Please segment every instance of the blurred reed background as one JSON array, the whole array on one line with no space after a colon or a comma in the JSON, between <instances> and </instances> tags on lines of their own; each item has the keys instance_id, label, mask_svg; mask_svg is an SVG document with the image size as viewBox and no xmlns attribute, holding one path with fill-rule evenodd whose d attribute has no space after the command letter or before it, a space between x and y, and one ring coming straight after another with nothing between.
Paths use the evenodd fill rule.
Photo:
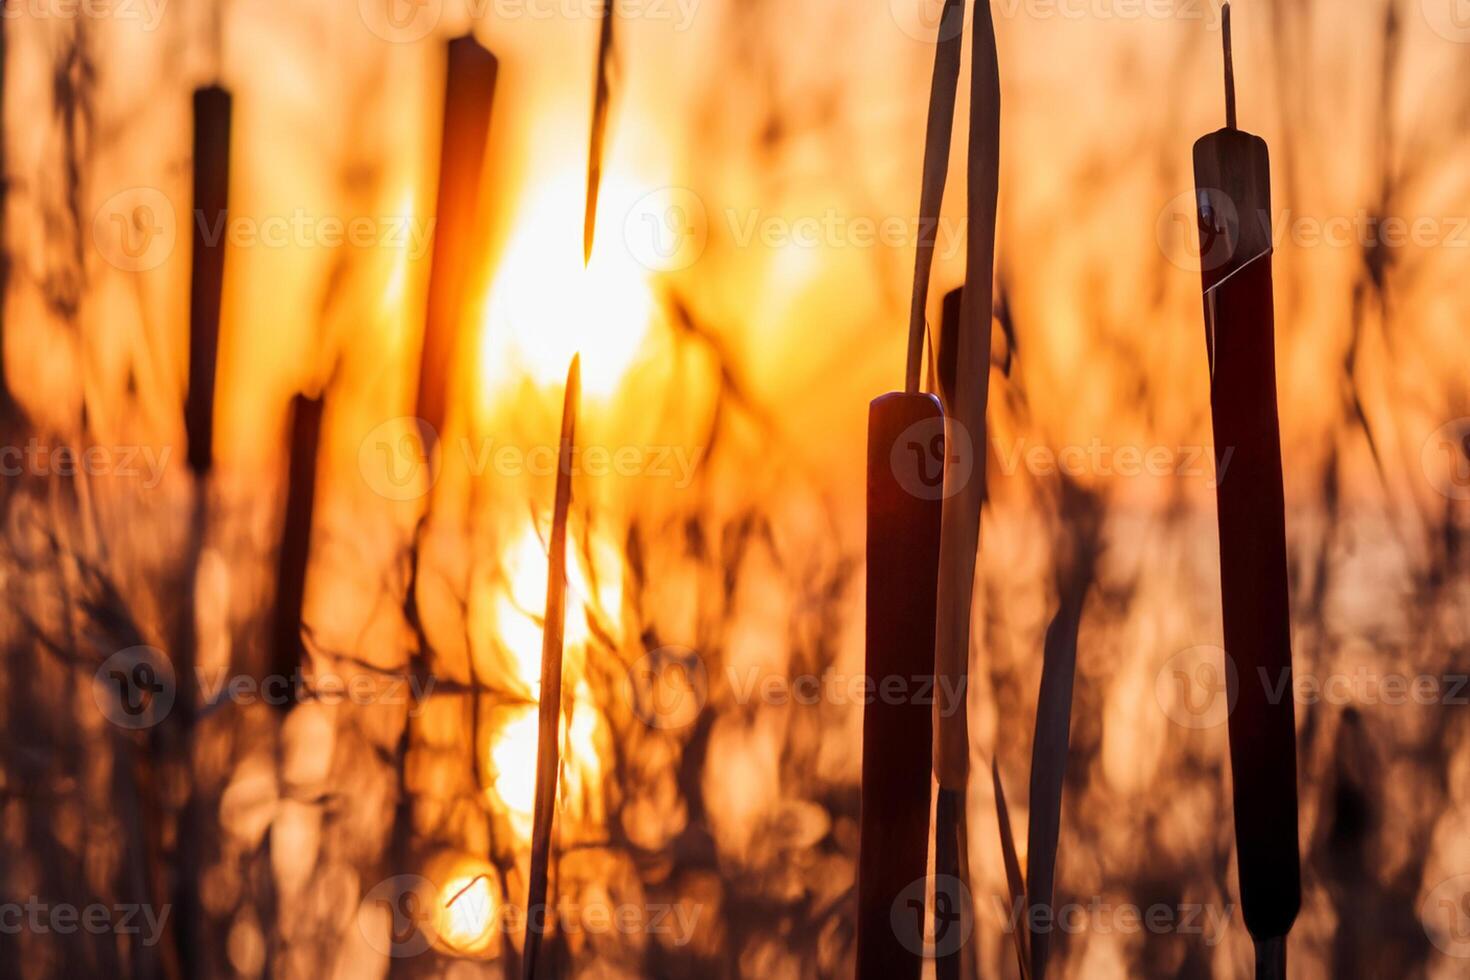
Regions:
<instances>
[{"instance_id":1,"label":"blurred reed background","mask_svg":"<svg viewBox=\"0 0 1470 980\"><path fill-rule=\"evenodd\" d=\"M578 441L628 455L630 474L576 478L565 695L569 704L554 889L565 901L670 910L670 929L568 930L555 953L570 976L847 976L851 970L861 704L829 691L811 705L762 694L761 678L849 680L861 672L864 423L869 399L899 382L935 2L652 1L620 5L597 246L584 270L581 227L599 5L159 0L68 16L39 2L6 4L3 49L5 446L102 448L111 462L80 476L29 463L3 481L1 895L86 905L159 900L150 809L193 797L196 901L193 954L200 976L501 976L521 940L494 920L525 891L551 475L528 464L555 441L566 362L581 350L585 389ZM1224 723L1199 650L1220 644L1219 588L1189 146L1222 121L1217 10L1209 2L995 2L1005 104L989 469L970 703L976 771L998 759L1024 856L1026 770L1044 647L1076 644L1077 677L1057 874L1057 903L1200 906L1202 932L1072 928L1052 938L1053 977L1247 976L1251 947L1235 904ZM1468 306L1470 34L1449 0L1244 0L1235 7L1241 124L1266 137L1274 157L1279 372L1298 678L1463 675L1470 645ZM1462 706L1399 704L1356 688L1298 706L1305 905L1292 941L1292 976L1463 976L1470 867L1470 726ZM268 670L293 395L324 396L303 619L308 676L416 681L423 698L271 706L227 698L201 713L188 765L100 711L93 680L111 655L143 643L166 651L185 612L191 480L185 457L192 89L217 80L234 92L231 210L207 527L195 584L199 669L210 678ZM432 229L445 40L470 29L500 59L482 203L444 430L429 461L402 440L414 403ZM148 950L133 936L0 935L14 976L175 971L175 933ZM970 790L975 932L983 977L1015 975L991 785L977 777ZM400 874L430 882L434 944L396 956L394 906L371 899ZM964 195L951 193L938 245L935 299L962 276ZM1388 242L1383 219L1432 223L1424 237ZM330 223L371 219L357 242L328 245ZM1448 897L1451 932L1437 931L1438 900Z\"/></svg>"}]
</instances>

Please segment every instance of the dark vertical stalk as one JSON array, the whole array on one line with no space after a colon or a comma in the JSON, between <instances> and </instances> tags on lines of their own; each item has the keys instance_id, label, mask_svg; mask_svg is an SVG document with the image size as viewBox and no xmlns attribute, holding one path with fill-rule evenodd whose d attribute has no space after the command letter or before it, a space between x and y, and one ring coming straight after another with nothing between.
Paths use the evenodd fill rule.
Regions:
<instances>
[{"instance_id":1,"label":"dark vertical stalk","mask_svg":"<svg viewBox=\"0 0 1470 980\"><path fill-rule=\"evenodd\" d=\"M274 634L269 675L278 678L295 678L303 663L302 616L315 502L316 476L324 400L299 394L293 398L290 415L290 448L286 507L278 560Z\"/></svg>"},{"instance_id":2,"label":"dark vertical stalk","mask_svg":"<svg viewBox=\"0 0 1470 980\"><path fill-rule=\"evenodd\" d=\"M561 695L566 582L566 527L572 492L571 476L580 385L579 357L573 357L566 382L548 560L548 575L542 651L537 762L522 976L526 980L552 974L541 964L540 949L551 917L546 906L560 756Z\"/></svg>"},{"instance_id":3,"label":"dark vertical stalk","mask_svg":"<svg viewBox=\"0 0 1470 980\"><path fill-rule=\"evenodd\" d=\"M905 382L905 392L915 395L919 390L925 322L933 257L952 144L952 134L963 39L964 0L947 0L941 16L926 127L926 137L922 168L919 229L910 315Z\"/></svg>"},{"instance_id":4,"label":"dark vertical stalk","mask_svg":"<svg viewBox=\"0 0 1470 980\"><path fill-rule=\"evenodd\" d=\"M936 806L936 875L951 876L968 891L966 799L970 748L966 705L973 591L986 477L986 430L996 218L999 182L1001 96L995 34L989 4L977 3L973 15L970 125L967 176L967 261L956 352L956 382L948 442L950 458L961 451L956 434L969 440L973 464L968 474L953 466L946 466L939 573L935 667L936 688L951 695L935 701L934 769L940 786ZM957 977L968 951L962 948L937 959L936 973L940 980Z\"/></svg>"},{"instance_id":5,"label":"dark vertical stalk","mask_svg":"<svg viewBox=\"0 0 1470 980\"><path fill-rule=\"evenodd\" d=\"M196 883L204 844L192 768L192 751L197 705L197 641L194 599L198 567L208 521L208 480L213 466L213 424L228 215L232 113L232 96L220 86L209 86L193 92L193 193L188 214L192 237L189 318L189 376L184 412L188 463L192 477L189 533L179 589L183 597L172 654L177 684L168 751L186 774L187 792L177 816L173 927L180 976L199 975L204 948Z\"/></svg>"},{"instance_id":6,"label":"dark vertical stalk","mask_svg":"<svg viewBox=\"0 0 1470 980\"><path fill-rule=\"evenodd\" d=\"M1217 496L1225 651L1235 670L1226 672L1233 708L1228 722L1241 905L1247 927L1256 940L1261 976L1284 967L1285 941L1301 905L1295 732L1283 479L1275 368L1269 149L1263 139L1229 126L1200 139L1193 147L1203 262L1204 308L1211 376L1210 395L1218 477Z\"/></svg>"},{"instance_id":7,"label":"dark vertical stalk","mask_svg":"<svg viewBox=\"0 0 1470 980\"><path fill-rule=\"evenodd\" d=\"M8 29L5 22L0 22L0 425L9 425L14 417L16 407L8 385L4 344L6 334L4 318L4 298L8 288L10 261L5 232L7 228L5 218L9 181L6 151L6 125L8 117L5 107L7 65L6 50Z\"/></svg>"},{"instance_id":8,"label":"dark vertical stalk","mask_svg":"<svg viewBox=\"0 0 1470 980\"><path fill-rule=\"evenodd\" d=\"M614 12L612 0L604 0L599 32L589 144L587 183L584 217L584 265L589 263L594 241L597 205L599 196L610 94L610 65L614 44Z\"/></svg>"},{"instance_id":9,"label":"dark vertical stalk","mask_svg":"<svg viewBox=\"0 0 1470 980\"><path fill-rule=\"evenodd\" d=\"M194 133L194 164L192 208L190 214L192 234L190 313L189 382L185 408L185 423L188 446L188 463L195 476L203 480L210 471L213 459L213 420L224 269L230 166L232 96L223 88L212 86L196 90L193 97Z\"/></svg>"},{"instance_id":10,"label":"dark vertical stalk","mask_svg":"<svg viewBox=\"0 0 1470 980\"><path fill-rule=\"evenodd\" d=\"M866 565L866 677L881 691L890 678L932 677L944 445L942 410L934 395L891 392L870 404L868 448ZM857 928L857 980L918 979L923 968L924 896L910 887L924 880L928 854L931 780L932 721L929 703L917 698L893 702L877 697L864 706Z\"/></svg>"},{"instance_id":11,"label":"dark vertical stalk","mask_svg":"<svg viewBox=\"0 0 1470 980\"><path fill-rule=\"evenodd\" d=\"M469 34L450 41L448 47L434 237L415 415L426 425L424 449L445 428L457 337L464 309L464 291L474 251L483 170L497 73L497 60Z\"/></svg>"}]
</instances>

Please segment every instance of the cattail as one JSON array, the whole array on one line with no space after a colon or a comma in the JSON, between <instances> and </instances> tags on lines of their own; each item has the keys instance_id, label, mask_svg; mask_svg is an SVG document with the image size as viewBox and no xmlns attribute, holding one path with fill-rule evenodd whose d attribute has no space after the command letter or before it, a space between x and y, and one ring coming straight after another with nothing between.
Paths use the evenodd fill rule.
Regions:
<instances>
[{"instance_id":1,"label":"cattail","mask_svg":"<svg viewBox=\"0 0 1470 980\"><path fill-rule=\"evenodd\" d=\"M1226 672L1235 691L1228 727L1242 913L1256 944L1258 976L1285 976L1285 939L1301 906L1294 715L1282 464L1275 375L1269 150L1264 140L1236 128L1229 4L1224 11L1227 127L1200 139L1194 146L1212 417L1219 477L1217 492L1225 650L1236 670Z\"/></svg>"},{"instance_id":2,"label":"cattail","mask_svg":"<svg viewBox=\"0 0 1470 980\"><path fill-rule=\"evenodd\" d=\"M904 392L891 392L871 402L868 432L865 670L871 683L882 686L888 678L928 677L932 684L943 471L946 459L942 409L936 397L918 392L934 235L946 177L962 39L964 0L948 0L942 15L929 107L920 202L921 226L917 250ZM896 703L877 697L864 707L857 925L857 978L864 980L893 977L918 979L923 964L924 906L898 907L925 876L928 855L933 729L929 706L915 699Z\"/></svg>"},{"instance_id":3,"label":"cattail","mask_svg":"<svg viewBox=\"0 0 1470 980\"><path fill-rule=\"evenodd\" d=\"M189 384L185 409L185 422L190 470L200 477L209 474L213 460L213 420L228 211L231 136L232 96L219 86L196 89L193 99L194 125L194 164L192 218L193 247L191 266Z\"/></svg>"},{"instance_id":4,"label":"cattail","mask_svg":"<svg viewBox=\"0 0 1470 980\"><path fill-rule=\"evenodd\" d=\"M315 498L316 471L324 401L298 393L292 400L290 415L290 448L285 516L279 552L271 675L283 678L293 677L303 663L302 616Z\"/></svg>"},{"instance_id":5,"label":"cattail","mask_svg":"<svg viewBox=\"0 0 1470 980\"><path fill-rule=\"evenodd\" d=\"M458 328L464 311L465 287L474 250L481 185L497 71L497 60L470 34L449 41L434 236L416 408L416 416L428 426L429 439L444 431Z\"/></svg>"}]
</instances>

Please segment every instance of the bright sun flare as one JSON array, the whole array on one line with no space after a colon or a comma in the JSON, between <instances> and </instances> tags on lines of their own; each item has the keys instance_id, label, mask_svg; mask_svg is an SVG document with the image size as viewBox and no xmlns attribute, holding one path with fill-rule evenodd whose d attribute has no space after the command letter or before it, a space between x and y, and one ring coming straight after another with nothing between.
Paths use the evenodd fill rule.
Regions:
<instances>
[{"instance_id":1,"label":"bright sun flare","mask_svg":"<svg viewBox=\"0 0 1470 980\"><path fill-rule=\"evenodd\" d=\"M483 389L488 396L525 377L542 386L560 385L574 354L581 352L584 391L597 398L613 394L643 348L655 307L647 281L648 270L639 265L620 237L623 223L615 219L626 202L637 198L637 190L605 175L600 204L599 232L590 263L584 267L582 253L585 183L569 172L542 183L528 198L493 281L482 320L480 364Z\"/></svg>"}]
</instances>

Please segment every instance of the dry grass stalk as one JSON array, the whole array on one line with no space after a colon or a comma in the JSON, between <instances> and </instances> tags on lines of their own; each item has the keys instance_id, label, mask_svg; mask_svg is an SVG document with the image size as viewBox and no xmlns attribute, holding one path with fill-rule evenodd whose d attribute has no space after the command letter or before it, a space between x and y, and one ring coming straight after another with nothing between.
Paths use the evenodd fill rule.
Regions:
<instances>
[{"instance_id":1,"label":"dry grass stalk","mask_svg":"<svg viewBox=\"0 0 1470 980\"><path fill-rule=\"evenodd\" d=\"M596 213L600 187L610 95L610 78L612 54L614 49L614 10L612 0L605 0L600 25L589 147L587 186L584 220L584 264L590 263L595 234Z\"/></svg>"},{"instance_id":2,"label":"dry grass stalk","mask_svg":"<svg viewBox=\"0 0 1470 980\"><path fill-rule=\"evenodd\" d=\"M542 913L538 926L538 912L545 913L560 757L561 690L566 589L567 520L572 494L571 482L577 411L580 391L580 356L573 358L567 378L560 437L560 448L549 546L547 587L542 650L537 762L522 977L531 980L538 975L542 939L550 917Z\"/></svg>"}]
</instances>

